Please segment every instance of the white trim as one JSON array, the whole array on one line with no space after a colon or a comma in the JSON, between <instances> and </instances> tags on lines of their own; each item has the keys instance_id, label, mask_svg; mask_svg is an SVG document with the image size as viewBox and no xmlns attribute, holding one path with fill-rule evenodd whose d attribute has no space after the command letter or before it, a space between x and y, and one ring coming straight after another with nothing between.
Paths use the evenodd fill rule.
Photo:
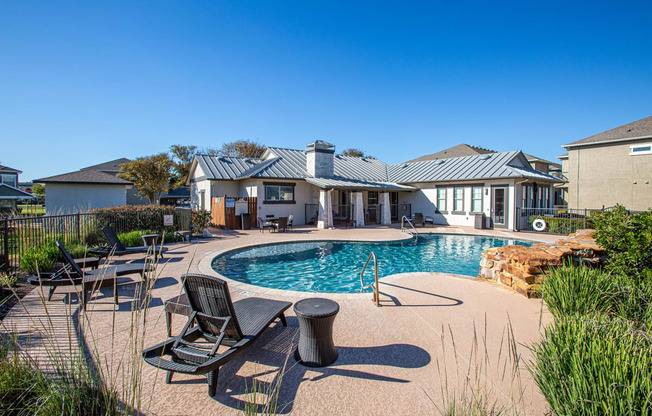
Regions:
<instances>
[{"instance_id":1,"label":"white trim","mask_svg":"<svg viewBox=\"0 0 652 416\"><path fill-rule=\"evenodd\" d=\"M634 156L652 154L652 143L643 143L645 144L630 145L630 156ZM637 148L641 148L641 147L650 149L636 152L635 153L634 149Z\"/></svg>"}]
</instances>

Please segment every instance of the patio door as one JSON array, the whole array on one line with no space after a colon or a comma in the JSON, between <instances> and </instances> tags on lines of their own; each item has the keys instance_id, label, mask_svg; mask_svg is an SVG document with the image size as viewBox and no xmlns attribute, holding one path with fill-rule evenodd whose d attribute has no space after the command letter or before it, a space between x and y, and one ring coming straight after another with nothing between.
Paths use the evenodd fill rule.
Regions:
<instances>
[{"instance_id":1,"label":"patio door","mask_svg":"<svg viewBox=\"0 0 652 416\"><path fill-rule=\"evenodd\" d=\"M492 187L492 207L491 211L492 223L494 227L499 228L507 228L508 220L508 187Z\"/></svg>"}]
</instances>

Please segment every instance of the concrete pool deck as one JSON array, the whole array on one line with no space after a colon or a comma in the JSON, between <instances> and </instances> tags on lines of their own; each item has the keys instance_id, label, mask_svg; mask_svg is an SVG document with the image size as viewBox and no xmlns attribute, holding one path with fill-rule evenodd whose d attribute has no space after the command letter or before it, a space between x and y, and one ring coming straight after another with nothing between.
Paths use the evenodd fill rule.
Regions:
<instances>
[{"instance_id":1,"label":"concrete pool deck","mask_svg":"<svg viewBox=\"0 0 652 416\"><path fill-rule=\"evenodd\" d=\"M501 403L518 402L517 408L531 414L545 414L546 405L521 362L520 387L502 369L511 363L507 339L513 334L514 347L524 362L530 357L527 345L535 341L550 318L540 300L529 300L497 284L439 273L407 273L381 279L381 308L373 306L369 295L349 294L316 294L268 289L229 281L234 301L248 295L292 301L314 296L332 298L341 305L334 326L334 340L341 355L334 364L325 368L307 368L297 364L289 354L298 340L298 323L291 307L288 311L288 328L275 323L246 351L221 369L216 397L209 397L204 377L176 375L172 384L165 384L165 374L145 364L140 375L143 411L158 415L237 414L251 398L247 393L253 379L266 383L273 381L288 358L279 397L279 409L281 414L312 415L326 414L343 415L438 414L444 409L445 397L458 391L470 366L474 387L490 390L489 395ZM55 294L51 302L41 302L40 289L35 289L11 310L3 322L3 331L14 328L26 340L31 332L28 351L37 356L52 343L68 344L67 316L87 322L82 341L96 349L102 365L116 374L130 342L130 328L134 327L132 301L138 283L120 286L120 304L114 309L110 289L103 289L92 298L85 316L79 314L74 296L66 296L65 289ZM257 230L218 232L215 239L196 240L191 244L172 244L158 267L151 300L144 323L137 324L139 333L144 334L144 346L150 346L166 339L163 301L181 293L180 276L187 272L213 272L205 267L214 256L222 252L254 244L306 240L393 240L407 237L396 227L322 230L306 227L298 227L290 233L261 233ZM424 228L425 232L469 234L550 242L556 241L559 236L457 227ZM180 330L186 318L179 316L174 319L173 333ZM52 322L50 330L38 331L45 321Z\"/></svg>"}]
</instances>

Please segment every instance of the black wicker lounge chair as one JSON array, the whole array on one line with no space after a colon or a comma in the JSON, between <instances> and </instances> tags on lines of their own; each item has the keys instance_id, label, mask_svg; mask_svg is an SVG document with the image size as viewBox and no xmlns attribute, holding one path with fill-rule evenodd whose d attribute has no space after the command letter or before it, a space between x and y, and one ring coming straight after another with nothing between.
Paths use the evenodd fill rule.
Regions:
<instances>
[{"instance_id":1,"label":"black wicker lounge chair","mask_svg":"<svg viewBox=\"0 0 652 416\"><path fill-rule=\"evenodd\" d=\"M85 311L91 290L99 287L114 286L114 300L117 305L118 301L118 294L115 288L115 279L118 277L135 274L140 274L144 282L146 278L145 273L152 270L152 265L146 264L127 264L108 266L103 266L98 269L90 270L82 270L66 249L63 243L56 241L56 244L64 258L65 262L64 267L54 274L41 276L43 277L35 276L28 279L29 284L40 286L50 287L48 298L50 301L56 287L65 286L73 286L82 285L82 289L81 302Z\"/></svg>"},{"instance_id":2,"label":"black wicker lounge chair","mask_svg":"<svg viewBox=\"0 0 652 416\"><path fill-rule=\"evenodd\" d=\"M140 253L148 253L149 250L153 250L155 258L159 256L163 257L163 252L167 251L166 247L147 246L129 247L125 247L123 243L119 239L113 227L109 226L104 226L102 231L108 242L108 246L99 247L88 250L88 252L99 257L107 257L111 255L119 256Z\"/></svg>"},{"instance_id":3,"label":"black wicker lounge chair","mask_svg":"<svg viewBox=\"0 0 652 416\"><path fill-rule=\"evenodd\" d=\"M167 371L166 383L171 383L174 372L207 376L209 396L214 396L216 392L219 368L231 360L253 343L272 322L279 318L284 326L286 325L284 313L293 303L252 297L243 299L232 303L226 282L218 278L197 274L182 275L183 285L192 313L180 334L164 342L143 351L144 360L151 365ZM218 349L221 345L230 347L219 354ZM197 339L205 342L198 343Z\"/></svg>"}]
</instances>

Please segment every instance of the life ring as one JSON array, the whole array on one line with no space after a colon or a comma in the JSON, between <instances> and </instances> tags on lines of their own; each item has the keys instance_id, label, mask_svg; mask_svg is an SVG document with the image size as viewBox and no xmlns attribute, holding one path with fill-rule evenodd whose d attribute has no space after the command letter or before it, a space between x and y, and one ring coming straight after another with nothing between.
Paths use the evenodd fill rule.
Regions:
<instances>
[{"instance_id":1,"label":"life ring","mask_svg":"<svg viewBox=\"0 0 652 416\"><path fill-rule=\"evenodd\" d=\"M534 220L534 221L532 225L534 230L540 232L545 230L547 225L545 221L545 220L541 219L541 218Z\"/></svg>"}]
</instances>

